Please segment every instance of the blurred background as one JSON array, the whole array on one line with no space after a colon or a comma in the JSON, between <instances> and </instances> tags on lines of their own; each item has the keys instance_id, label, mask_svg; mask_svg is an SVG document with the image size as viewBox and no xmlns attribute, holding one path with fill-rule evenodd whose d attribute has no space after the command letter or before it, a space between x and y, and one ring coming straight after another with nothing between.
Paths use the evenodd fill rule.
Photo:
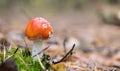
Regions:
<instances>
[{"instance_id":1,"label":"blurred background","mask_svg":"<svg viewBox=\"0 0 120 71\"><path fill-rule=\"evenodd\" d=\"M74 53L72 57L75 59L73 60L72 58L70 62L76 63L76 65L80 67L81 66L83 66L77 63L81 62L88 63L86 66L91 66L95 67L96 63L98 67L99 66L98 64L104 65L111 66L109 65L114 65L118 66L119 69L120 67L120 0L0 0L0 45L2 45L2 38L4 38L14 45L17 44L18 47L26 47L25 42L31 47L31 41L30 43L27 39L25 41L23 37L25 28L28 23L32 18L41 17L42 17L48 20L51 24L53 26L54 36L45 43L48 44L53 48L51 48L45 53L49 53L52 58L56 57L64 54L63 49L65 52L65 47L70 50L74 43L76 44L76 49L79 49L78 52ZM7 43L4 45L8 46L11 45ZM88 65L91 61L93 65Z\"/></svg>"},{"instance_id":2,"label":"blurred background","mask_svg":"<svg viewBox=\"0 0 120 71\"><path fill-rule=\"evenodd\" d=\"M3 35L7 37L7 38L21 39L18 37L18 33L20 32L24 32L24 30L29 21L33 18L38 17L42 17L48 20L51 24L53 26L54 32L53 40L57 39L56 40L61 42L67 37L68 40L69 38L68 44L76 43L81 49L86 50L86 49L83 48L88 47L87 50L90 49L93 47L107 47L115 49L116 48L120 47L119 43L120 41L120 37L119 39L120 33L120 0L33 0L0 0L0 28L1 36ZM16 34L17 32L17 36Z\"/></svg>"}]
</instances>

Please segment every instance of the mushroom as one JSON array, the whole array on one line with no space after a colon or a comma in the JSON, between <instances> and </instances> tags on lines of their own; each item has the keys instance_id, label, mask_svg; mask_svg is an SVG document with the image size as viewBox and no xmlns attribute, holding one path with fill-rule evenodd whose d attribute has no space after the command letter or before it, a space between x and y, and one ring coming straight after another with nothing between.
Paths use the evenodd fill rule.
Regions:
<instances>
[{"instance_id":1,"label":"mushroom","mask_svg":"<svg viewBox=\"0 0 120 71\"><path fill-rule=\"evenodd\" d=\"M33 43L32 50L32 56L36 55L38 53L42 50L42 44L44 40L46 40L52 36L53 32L53 31L52 27L48 21L43 18L39 17L32 19L28 24L26 27L25 32L25 36L29 37L27 38L31 40L32 40L34 44Z\"/></svg>"}]
</instances>

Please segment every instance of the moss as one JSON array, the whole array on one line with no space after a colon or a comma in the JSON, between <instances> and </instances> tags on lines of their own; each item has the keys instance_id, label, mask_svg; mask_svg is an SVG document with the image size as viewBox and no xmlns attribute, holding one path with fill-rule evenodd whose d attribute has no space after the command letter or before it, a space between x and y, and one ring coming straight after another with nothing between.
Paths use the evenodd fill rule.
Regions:
<instances>
[{"instance_id":1,"label":"moss","mask_svg":"<svg viewBox=\"0 0 120 71\"><path fill-rule=\"evenodd\" d=\"M23 54L23 51L25 54L29 52L25 50L25 53L24 50L25 49L19 49L15 55L15 56L12 57L14 58L19 70L20 71L43 71L43 70L40 65L38 61L33 59L29 54L28 56ZM41 58L42 60L43 65L47 65L48 63L48 61L46 60L48 60L45 55ZM12 49L9 51L10 52L6 54L6 58L8 58L8 56L12 55L16 49ZM0 58L1 61L3 59L3 55L1 55ZM49 67L51 66L47 67L47 68L51 68ZM50 69L48 70L50 71Z\"/></svg>"}]
</instances>

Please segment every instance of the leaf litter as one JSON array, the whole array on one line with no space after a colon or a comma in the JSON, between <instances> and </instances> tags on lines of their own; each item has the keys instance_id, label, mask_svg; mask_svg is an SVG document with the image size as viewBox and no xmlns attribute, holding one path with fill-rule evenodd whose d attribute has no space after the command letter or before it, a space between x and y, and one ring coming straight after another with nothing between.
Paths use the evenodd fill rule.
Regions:
<instances>
[{"instance_id":1,"label":"leaf litter","mask_svg":"<svg viewBox=\"0 0 120 71\"><path fill-rule=\"evenodd\" d=\"M66 36L56 36L49 40L45 42L45 47L49 45L50 45L48 49L44 51L45 54L50 56L50 61L54 61L52 60L58 61L64 57L65 55L72 47L71 40L73 44L74 43L76 42L76 43L80 45L75 47L75 48L69 57L66 58L61 62L57 64L52 64L52 62L50 63L53 71L119 71L120 69L120 62L119 43L120 40L119 39L120 34L117 32L120 32L118 27L114 26L102 25L99 27L94 24L94 28L93 25L89 26L87 30L84 29L81 33L77 34L81 38L76 38L75 40L78 40L74 42L73 38L75 38L73 35L69 36L68 35L66 40ZM7 32L8 37L7 35L1 32L0 39L1 40L0 43L1 44L0 46L2 46L2 42L1 42L3 37L1 36L3 36L7 39L6 41L10 42L10 48L16 48L18 47L23 48L27 48L31 50L32 43L28 40L25 37L26 44L25 44L23 36L22 38L18 35L22 35L21 34L15 35L8 35L8 33ZM16 38L12 40L11 36L16 37ZM60 35L66 35L65 33L61 33ZM0 56L4 53L0 52ZM59 30L56 30L56 32L59 32ZM14 30L12 33L16 33ZM79 41L79 43L77 42L77 41ZM82 26L80 29L81 30ZM68 39L71 38L70 40ZM11 40L13 41L8 41ZM25 45L27 44L28 46ZM72 28L74 28L73 26ZM97 27L97 31L96 29ZM109 28L109 32L108 30ZM17 40L17 36L18 38ZM8 39L9 37L10 39ZM64 41L65 39L65 43ZM23 61L22 63L24 63ZM82 38L84 39L81 39ZM8 47L9 49L9 46Z\"/></svg>"}]
</instances>

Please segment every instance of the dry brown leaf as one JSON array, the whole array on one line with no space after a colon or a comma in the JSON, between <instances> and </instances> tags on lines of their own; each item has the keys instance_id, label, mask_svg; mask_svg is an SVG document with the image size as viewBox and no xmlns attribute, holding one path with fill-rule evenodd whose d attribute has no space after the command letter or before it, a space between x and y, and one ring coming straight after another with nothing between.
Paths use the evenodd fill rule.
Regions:
<instances>
[{"instance_id":1,"label":"dry brown leaf","mask_svg":"<svg viewBox=\"0 0 120 71\"><path fill-rule=\"evenodd\" d=\"M76 70L79 71L86 71L87 68L85 66L81 65L81 63L80 62L74 63L70 62L66 62L65 65L67 68L67 69L71 69L69 70L74 69L76 71Z\"/></svg>"},{"instance_id":2,"label":"dry brown leaf","mask_svg":"<svg viewBox=\"0 0 120 71\"><path fill-rule=\"evenodd\" d=\"M64 63L57 63L59 64L55 64L51 65L51 68L55 71L66 71L66 68Z\"/></svg>"}]
</instances>

